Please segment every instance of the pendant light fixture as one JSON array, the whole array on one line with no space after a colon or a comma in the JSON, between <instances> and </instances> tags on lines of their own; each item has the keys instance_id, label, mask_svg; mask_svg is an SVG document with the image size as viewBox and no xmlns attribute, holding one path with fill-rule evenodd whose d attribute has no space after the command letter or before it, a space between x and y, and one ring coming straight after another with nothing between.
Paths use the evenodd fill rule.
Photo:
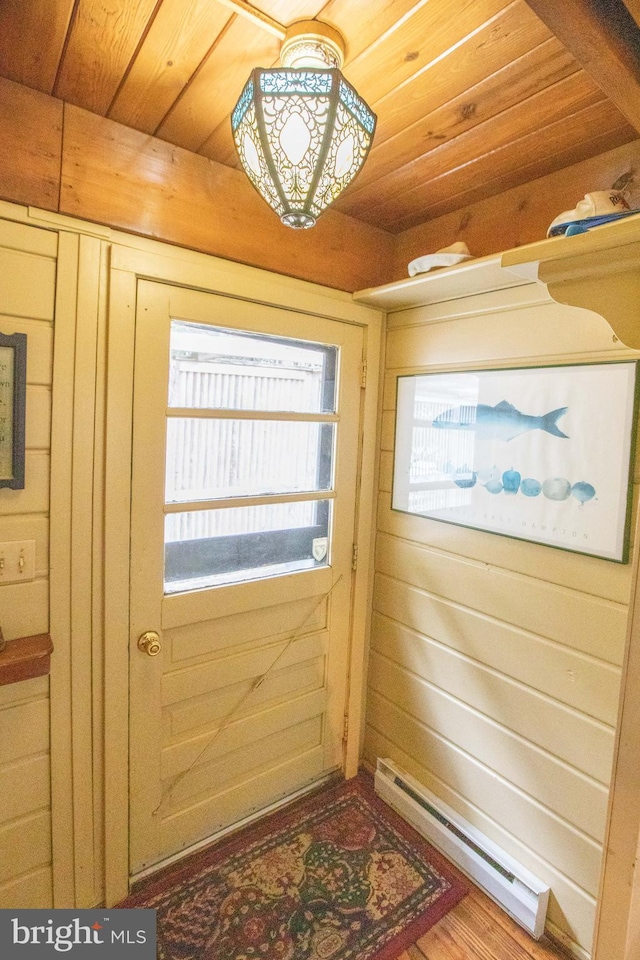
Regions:
<instances>
[{"instance_id":1,"label":"pendant light fixture","mask_svg":"<svg viewBox=\"0 0 640 960\"><path fill-rule=\"evenodd\" d=\"M311 228L321 213L355 177L367 157L375 130L376 116L340 72L344 57L344 43L340 34L330 26L313 19L291 24L287 31L281 50L281 67L253 70L231 115L233 137L241 163L253 185L286 225L295 228Z\"/></svg>"}]
</instances>

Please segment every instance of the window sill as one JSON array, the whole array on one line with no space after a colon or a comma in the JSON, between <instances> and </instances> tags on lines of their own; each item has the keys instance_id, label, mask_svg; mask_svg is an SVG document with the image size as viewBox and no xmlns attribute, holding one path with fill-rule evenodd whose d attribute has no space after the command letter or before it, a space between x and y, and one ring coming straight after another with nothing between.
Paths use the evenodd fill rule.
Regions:
<instances>
[{"instance_id":1,"label":"window sill","mask_svg":"<svg viewBox=\"0 0 640 960\"><path fill-rule=\"evenodd\" d=\"M40 676L47 675L50 671L50 655L53 650L52 640L49 634L41 634L8 641L5 649L0 652L0 686L6 685Z\"/></svg>"}]
</instances>

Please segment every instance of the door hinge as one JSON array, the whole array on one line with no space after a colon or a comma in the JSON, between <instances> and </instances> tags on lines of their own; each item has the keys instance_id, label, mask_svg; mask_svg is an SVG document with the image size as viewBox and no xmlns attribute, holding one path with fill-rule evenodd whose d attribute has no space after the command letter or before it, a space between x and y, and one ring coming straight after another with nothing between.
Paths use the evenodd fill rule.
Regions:
<instances>
[{"instance_id":1,"label":"door hinge","mask_svg":"<svg viewBox=\"0 0 640 960\"><path fill-rule=\"evenodd\" d=\"M361 379L361 387L362 389L366 388L367 376L367 364L364 360L362 364Z\"/></svg>"},{"instance_id":2,"label":"door hinge","mask_svg":"<svg viewBox=\"0 0 640 960\"><path fill-rule=\"evenodd\" d=\"M343 732L343 742L346 743L348 738L349 726L349 718L347 713L344 717Z\"/></svg>"},{"instance_id":3,"label":"door hinge","mask_svg":"<svg viewBox=\"0 0 640 960\"><path fill-rule=\"evenodd\" d=\"M358 547L357 543L353 543L352 550L352 569L354 572L357 568L358 556Z\"/></svg>"}]
</instances>

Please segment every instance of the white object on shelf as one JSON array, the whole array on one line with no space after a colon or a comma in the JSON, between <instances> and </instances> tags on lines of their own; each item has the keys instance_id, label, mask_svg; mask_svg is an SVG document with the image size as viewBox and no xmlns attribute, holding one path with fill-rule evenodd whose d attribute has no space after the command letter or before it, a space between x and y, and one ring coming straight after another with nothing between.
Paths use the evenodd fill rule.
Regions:
<instances>
[{"instance_id":1,"label":"white object on shelf","mask_svg":"<svg viewBox=\"0 0 640 960\"><path fill-rule=\"evenodd\" d=\"M424 273L436 268L446 267L455 265L463 261L473 258L465 242L456 242L448 247L442 248L434 253L417 258L411 261L408 265L408 273L411 278L420 273Z\"/></svg>"}]
</instances>

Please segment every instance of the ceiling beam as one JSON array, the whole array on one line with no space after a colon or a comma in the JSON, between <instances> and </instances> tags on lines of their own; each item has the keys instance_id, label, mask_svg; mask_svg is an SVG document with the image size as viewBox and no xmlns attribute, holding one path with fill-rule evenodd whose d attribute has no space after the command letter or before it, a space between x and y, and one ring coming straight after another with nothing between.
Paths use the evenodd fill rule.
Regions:
<instances>
[{"instance_id":1,"label":"ceiling beam","mask_svg":"<svg viewBox=\"0 0 640 960\"><path fill-rule=\"evenodd\" d=\"M534 0L525 0L531 8L566 47L586 71L635 128L640 132L640 29L622 0Z\"/></svg>"},{"instance_id":2,"label":"ceiling beam","mask_svg":"<svg viewBox=\"0 0 640 960\"><path fill-rule=\"evenodd\" d=\"M248 19L258 26L273 34L282 40L286 35L286 28L280 23L254 6L246 0L218 0L219 3L231 9L236 13Z\"/></svg>"},{"instance_id":3,"label":"ceiling beam","mask_svg":"<svg viewBox=\"0 0 640 960\"><path fill-rule=\"evenodd\" d=\"M633 17L636 23L640 26L640 0L624 0L626 6Z\"/></svg>"}]
</instances>

